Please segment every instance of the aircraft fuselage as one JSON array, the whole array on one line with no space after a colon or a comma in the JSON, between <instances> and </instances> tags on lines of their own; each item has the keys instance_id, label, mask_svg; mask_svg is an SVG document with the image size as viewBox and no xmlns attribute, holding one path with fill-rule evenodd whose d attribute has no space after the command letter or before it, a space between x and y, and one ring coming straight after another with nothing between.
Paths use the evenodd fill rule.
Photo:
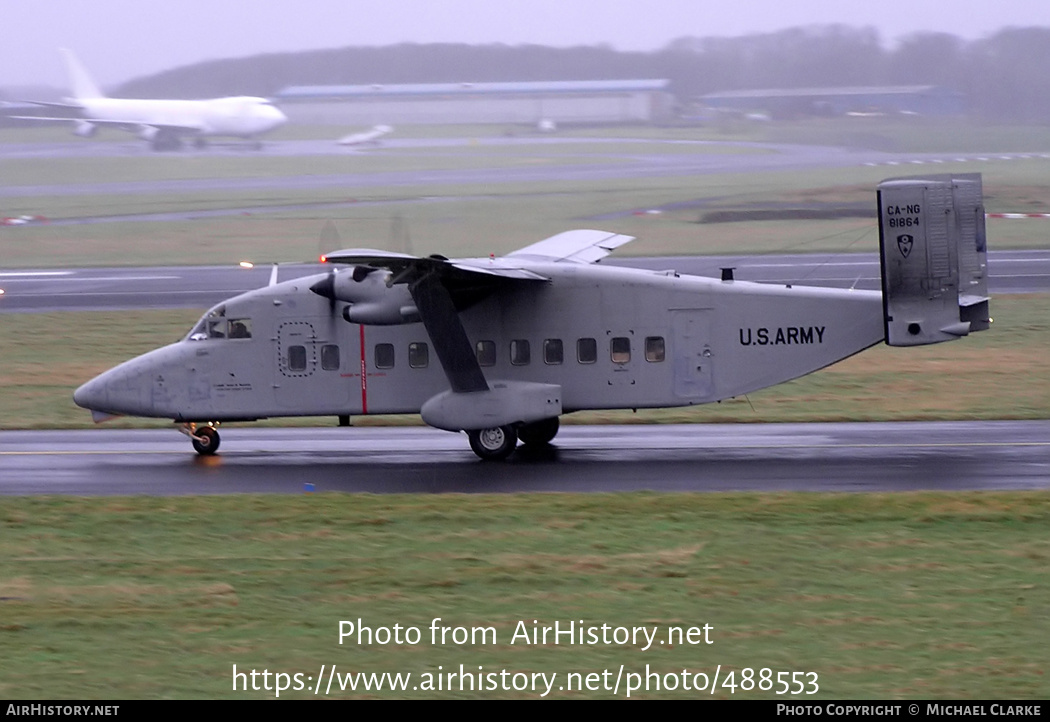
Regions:
<instances>
[{"instance_id":1,"label":"aircraft fuselage","mask_svg":"<svg viewBox=\"0 0 1050 722\"><path fill-rule=\"evenodd\" d=\"M220 136L253 137L274 129L288 121L282 112L265 99L253 97L229 97L206 100L92 98L76 100L82 107L81 114L84 120L171 129L179 134L216 135Z\"/></svg>"},{"instance_id":2,"label":"aircraft fuselage","mask_svg":"<svg viewBox=\"0 0 1050 722\"><path fill-rule=\"evenodd\" d=\"M488 384L529 382L561 386L562 410L668 407L706 403L736 396L805 375L884 340L882 294L873 292L757 284L591 265L552 263L529 266L551 280L493 293L459 314ZM122 364L78 389L76 403L98 411L188 421L215 421L285 416L417 413L426 401L450 386L423 323L361 325L343 320L344 302L330 301L309 290L325 273L244 293L212 309L185 339Z\"/></svg>"}]
</instances>

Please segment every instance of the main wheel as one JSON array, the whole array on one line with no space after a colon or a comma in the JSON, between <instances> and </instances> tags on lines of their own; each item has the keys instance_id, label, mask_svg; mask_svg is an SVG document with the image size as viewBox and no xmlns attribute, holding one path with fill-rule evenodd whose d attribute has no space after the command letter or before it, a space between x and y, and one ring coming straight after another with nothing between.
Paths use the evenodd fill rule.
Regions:
<instances>
[{"instance_id":1,"label":"main wheel","mask_svg":"<svg viewBox=\"0 0 1050 722\"><path fill-rule=\"evenodd\" d=\"M503 426L484 430L468 431L470 445L475 454L483 460L501 460L507 458L515 449L517 442L517 434L512 426Z\"/></svg>"},{"instance_id":2,"label":"main wheel","mask_svg":"<svg viewBox=\"0 0 1050 722\"><path fill-rule=\"evenodd\" d=\"M549 444L557 434L560 427L559 417L553 417L521 426L518 430L518 438L527 446L543 446Z\"/></svg>"},{"instance_id":3,"label":"main wheel","mask_svg":"<svg viewBox=\"0 0 1050 722\"><path fill-rule=\"evenodd\" d=\"M198 454L206 456L214 454L218 450L220 443L220 437L218 431L214 428L209 426L205 426L195 431L195 436L191 437L192 446Z\"/></svg>"}]
</instances>

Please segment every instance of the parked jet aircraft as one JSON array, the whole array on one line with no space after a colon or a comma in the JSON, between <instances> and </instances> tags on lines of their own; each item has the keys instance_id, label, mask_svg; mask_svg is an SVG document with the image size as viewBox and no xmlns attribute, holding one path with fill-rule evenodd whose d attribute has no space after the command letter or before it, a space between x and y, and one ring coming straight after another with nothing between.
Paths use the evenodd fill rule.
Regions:
<instances>
[{"instance_id":1,"label":"parked jet aircraft","mask_svg":"<svg viewBox=\"0 0 1050 722\"><path fill-rule=\"evenodd\" d=\"M347 250L327 255L332 271L272 285L236 296L208 311L183 340L128 361L78 388L73 400L99 418L120 414L174 419L201 454L213 454L219 445L218 422L280 416L333 415L345 424L355 414L421 413L424 422L441 429L467 432L474 453L485 459L505 458L520 440L528 445L548 443L557 434L560 415L578 410L682 406L712 402L744 394L813 372L880 342L904 347L950 340L989 328L984 215L979 174L886 180L878 190L883 284L882 292L737 282L727 268L721 280L601 265L599 261L632 238L594 230L567 231L499 258L451 259L366 250Z\"/></svg>"},{"instance_id":2,"label":"parked jet aircraft","mask_svg":"<svg viewBox=\"0 0 1050 722\"><path fill-rule=\"evenodd\" d=\"M338 144L346 146L377 144L379 138L392 132L394 128L388 125L376 125L371 130L363 132L347 135L339 139Z\"/></svg>"},{"instance_id":3,"label":"parked jet aircraft","mask_svg":"<svg viewBox=\"0 0 1050 722\"><path fill-rule=\"evenodd\" d=\"M103 95L71 50L62 49L74 95L61 103L30 101L37 105L59 109L69 114L57 117L15 116L30 121L73 123L75 134L84 137L93 136L99 127L113 127L133 132L150 143L151 148L157 151L179 149L183 138L192 138L200 147L207 137L224 136L255 140L261 135L286 123L287 117L267 99L258 97L227 97L208 100L130 99L109 98Z\"/></svg>"}]
</instances>

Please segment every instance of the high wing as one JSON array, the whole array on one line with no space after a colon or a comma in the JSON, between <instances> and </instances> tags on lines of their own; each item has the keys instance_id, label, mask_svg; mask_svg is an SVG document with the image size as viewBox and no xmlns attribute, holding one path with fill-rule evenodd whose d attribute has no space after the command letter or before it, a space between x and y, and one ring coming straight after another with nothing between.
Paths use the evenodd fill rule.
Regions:
<instances>
[{"instance_id":1,"label":"high wing","mask_svg":"<svg viewBox=\"0 0 1050 722\"><path fill-rule=\"evenodd\" d=\"M581 263L596 263L613 252L617 248L633 240L634 237L594 230L581 230L564 232L510 253L508 257L549 261L569 261Z\"/></svg>"},{"instance_id":2,"label":"high wing","mask_svg":"<svg viewBox=\"0 0 1050 722\"><path fill-rule=\"evenodd\" d=\"M544 263L595 263L634 238L595 230L567 231L499 258L477 259L448 259L441 256L420 257L368 249L350 249L328 254L322 258L327 263L354 265L352 272L335 272L310 287L316 293L332 300L351 303L342 312L347 322L400 323L422 320L451 388L427 402L421 410L426 423L449 430L488 428L505 425L509 420L529 422L555 417L561 413L560 386L518 381L502 381L489 386L458 313L496 291L521 283L545 283L551 279L543 274Z\"/></svg>"},{"instance_id":3,"label":"high wing","mask_svg":"<svg viewBox=\"0 0 1050 722\"><path fill-rule=\"evenodd\" d=\"M561 233L518 250L499 258L448 259L441 256L420 257L371 249L348 249L327 254L321 259L327 263L356 265L374 268L384 268L395 274L391 284L408 282L427 272L440 273L446 280L467 279L472 275L492 276L522 280L549 280L542 273L528 268L538 263L569 262L585 264L598 262L619 247L633 240L633 237L596 230L580 229Z\"/></svg>"}]
</instances>

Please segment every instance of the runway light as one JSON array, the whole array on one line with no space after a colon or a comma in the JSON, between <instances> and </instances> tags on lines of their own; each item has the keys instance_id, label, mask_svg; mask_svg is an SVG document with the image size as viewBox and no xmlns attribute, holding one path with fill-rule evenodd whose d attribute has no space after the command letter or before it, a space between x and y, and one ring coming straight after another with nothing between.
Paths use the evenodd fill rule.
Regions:
<instances>
[{"instance_id":1,"label":"runway light","mask_svg":"<svg viewBox=\"0 0 1050 722\"><path fill-rule=\"evenodd\" d=\"M249 269L254 268L254 264L252 262L248 261L242 261L238 263L241 268Z\"/></svg>"},{"instance_id":2,"label":"runway light","mask_svg":"<svg viewBox=\"0 0 1050 722\"><path fill-rule=\"evenodd\" d=\"M4 289L0 289L0 296L1 296L5 293Z\"/></svg>"}]
</instances>

